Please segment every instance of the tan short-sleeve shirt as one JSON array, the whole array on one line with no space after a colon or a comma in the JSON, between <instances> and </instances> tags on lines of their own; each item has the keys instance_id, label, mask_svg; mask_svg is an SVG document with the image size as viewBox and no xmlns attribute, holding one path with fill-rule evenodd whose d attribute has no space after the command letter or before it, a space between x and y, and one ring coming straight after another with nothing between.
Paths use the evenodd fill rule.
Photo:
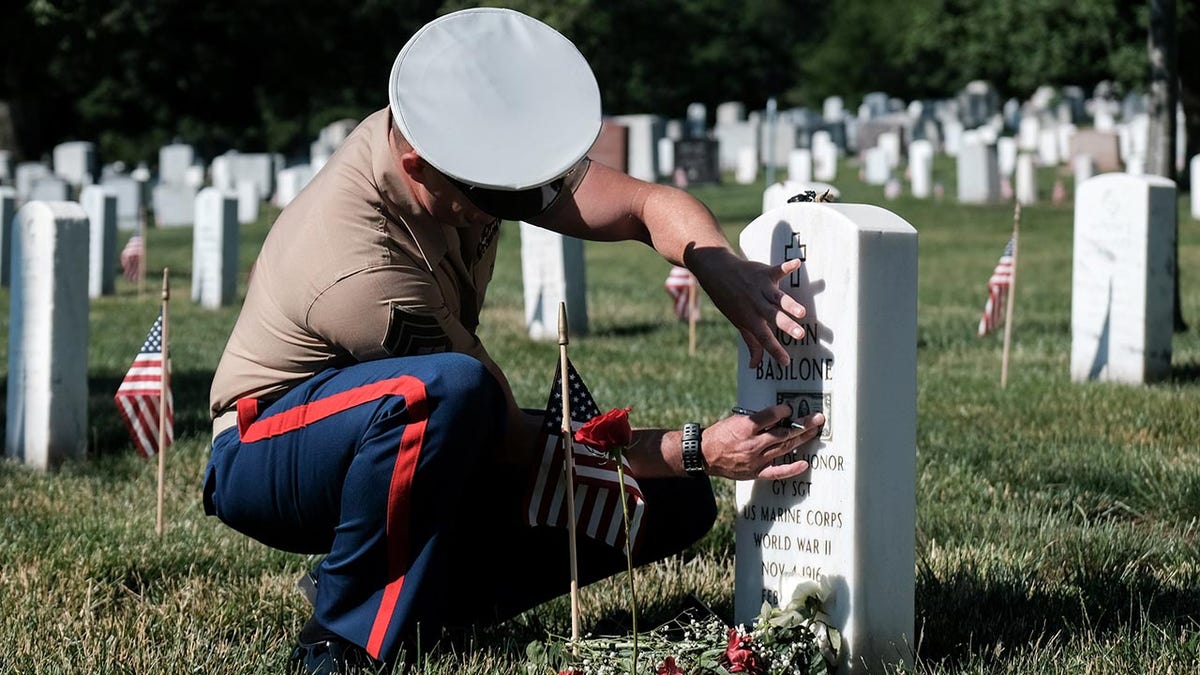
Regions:
<instances>
[{"instance_id":1,"label":"tan short-sleeve shirt","mask_svg":"<svg viewBox=\"0 0 1200 675\"><path fill-rule=\"evenodd\" d=\"M210 398L213 417L231 408L239 398L272 398L326 368L381 358L455 351L479 358L500 381L514 407L508 384L476 336L480 307L494 267L498 224L457 228L434 220L416 203L401 175L393 145L390 114L386 108L369 116L358 126L306 188L282 211L261 248L244 304L215 373Z\"/></svg>"}]
</instances>

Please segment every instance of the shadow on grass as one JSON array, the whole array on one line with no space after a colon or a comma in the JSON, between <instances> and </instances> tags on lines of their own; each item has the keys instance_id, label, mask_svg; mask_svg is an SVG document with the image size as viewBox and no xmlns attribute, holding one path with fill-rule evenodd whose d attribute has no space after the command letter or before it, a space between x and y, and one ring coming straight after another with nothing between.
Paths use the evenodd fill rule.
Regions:
<instances>
[{"instance_id":1,"label":"shadow on grass","mask_svg":"<svg viewBox=\"0 0 1200 675\"><path fill-rule=\"evenodd\" d=\"M130 443L129 436L117 411L114 396L123 376L89 377L89 406L90 452L101 455L127 451ZM175 438L196 435L205 436L211 433L211 424L208 414L209 392L213 373L205 371L184 371L172 373L171 385L175 414Z\"/></svg>"},{"instance_id":2,"label":"shadow on grass","mask_svg":"<svg viewBox=\"0 0 1200 675\"><path fill-rule=\"evenodd\" d=\"M1196 362L1177 364L1172 364L1171 381L1174 383L1190 383L1200 381L1200 363Z\"/></svg>"},{"instance_id":3,"label":"shadow on grass","mask_svg":"<svg viewBox=\"0 0 1200 675\"><path fill-rule=\"evenodd\" d=\"M663 330L666 324L642 322L644 323L625 324L608 326L601 329L592 331L591 335L595 337L636 337L651 334Z\"/></svg>"},{"instance_id":4,"label":"shadow on grass","mask_svg":"<svg viewBox=\"0 0 1200 675\"><path fill-rule=\"evenodd\" d=\"M939 663L952 670L993 651L992 647L1003 645L1006 649L1039 643L1055 633L1094 635L1102 641L1106 636L1135 632L1147 624L1194 626L1195 607L1200 606L1200 588L1165 588L1151 577L1124 578L1119 570L1095 572L1058 588L1049 588L1033 574L1011 578L986 578L975 570L960 570L938 579L929 570L922 570L917 579L917 628L920 659Z\"/></svg>"}]
</instances>

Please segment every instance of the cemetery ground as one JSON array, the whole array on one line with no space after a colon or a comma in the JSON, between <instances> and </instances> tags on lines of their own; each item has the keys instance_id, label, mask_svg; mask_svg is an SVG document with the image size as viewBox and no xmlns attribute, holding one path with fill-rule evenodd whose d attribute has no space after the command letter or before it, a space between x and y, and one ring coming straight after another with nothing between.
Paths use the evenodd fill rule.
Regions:
<instances>
[{"instance_id":1,"label":"cemetery ground","mask_svg":"<svg viewBox=\"0 0 1200 675\"><path fill-rule=\"evenodd\" d=\"M989 275L1011 232L1012 208L902 199L885 203L880 189L848 179L837 182L845 202L880 203L914 224L920 236L918 345L916 671L939 673L1194 672L1200 662L1200 286L1200 224L1187 217L1187 197L1179 203L1183 312L1192 328L1175 336L1172 378L1147 387L1069 382L1072 206L1041 204L1023 210L1010 386L999 388L1000 338L975 336ZM189 302L191 229L149 232L150 267L171 266L174 387L179 442L167 454L166 535L155 538L155 463L135 456L112 405L112 395L157 313L158 275L152 272L144 300L131 283L118 279L118 294L91 304L89 353L91 457L46 476L0 462L0 673L279 673L309 609L293 584L317 559L273 551L202 515L199 490L210 434L206 411L209 381L237 309L204 310ZM640 244L586 245L590 336L572 336L571 354L601 408L631 405L634 425L673 427L690 418L711 422L735 403L736 332L706 304L698 328L698 355L687 356L687 327L674 320L662 285L669 266ZM726 617L733 609L733 485L718 479L721 515L715 530L685 555L638 572L642 627L673 618L692 594ZM517 227L507 224L480 334L526 407L543 405L558 354L555 344L529 342L524 331ZM427 673L524 673L523 652L528 641L569 633L568 603L562 597L496 628L482 628L469 640L432 651L418 670ZM583 589L584 631L628 633L624 576ZM764 185L695 188L721 219L731 241L757 213ZM242 292L246 272L275 212L241 231ZM954 166L938 163L934 174L952 196ZM478 574L487 576L489 558L519 551L478 551ZM0 320L7 329L9 294L0 291ZM1052 175L1045 173L1041 193L1048 196Z\"/></svg>"}]
</instances>

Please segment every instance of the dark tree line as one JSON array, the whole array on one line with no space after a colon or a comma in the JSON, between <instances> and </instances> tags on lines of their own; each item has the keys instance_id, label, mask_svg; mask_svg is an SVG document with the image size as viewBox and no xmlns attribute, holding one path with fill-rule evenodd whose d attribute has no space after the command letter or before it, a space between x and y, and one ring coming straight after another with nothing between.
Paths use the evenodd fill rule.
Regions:
<instances>
[{"instance_id":1,"label":"dark tree line","mask_svg":"<svg viewBox=\"0 0 1200 675\"><path fill-rule=\"evenodd\" d=\"M36 160L64 139L96 140L104 160L154 159L157 147L177 137L193 144L207 157L230 148L300 154L323 125L342 117L358 117L386 105L386 80L394 55L416 28L441 13L476 4L454 0L244 0L235 4L177 0L10 0L0 25L0 102L8 105L18 158ZM972 79L990 79L1004 96L1027 97L1039 84L1091 86L1107 78L1130 90L1145 90L1148 74L1146 4L1111 0L841 0L513 0L503 4L540 17L573 39L594 67L609 113L654 112L680 118L689 102L739 100L758 108L773 94L785 105L819 106L825 95L839 94L853 107L863 93L880 90L905 99L948 97ZM1200 61L1200 9L1179 2L1178 19L1182 97L1190 112L1192 148L1200 132Z\"/></svg>"}]
</instances>

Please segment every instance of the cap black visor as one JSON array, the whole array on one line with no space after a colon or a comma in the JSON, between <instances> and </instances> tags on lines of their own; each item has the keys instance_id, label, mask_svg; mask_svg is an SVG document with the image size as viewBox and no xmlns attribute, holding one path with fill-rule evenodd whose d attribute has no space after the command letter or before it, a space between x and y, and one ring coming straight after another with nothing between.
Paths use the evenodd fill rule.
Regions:
<instances>
[{"instance_id":1,"label":"cap black visor","mask_svg":"<svg viewBox=\"0 0 1200 675\"><path fill-rule=\"evenodd\" d=\"M478 208L489 215L503 220L520 221L528 220L543 213L552 206L562 192L564 179L560 178L545 185L524 190L508 191L477 187L448 176L446 177Z\"/></svg>"}]
</instances>

